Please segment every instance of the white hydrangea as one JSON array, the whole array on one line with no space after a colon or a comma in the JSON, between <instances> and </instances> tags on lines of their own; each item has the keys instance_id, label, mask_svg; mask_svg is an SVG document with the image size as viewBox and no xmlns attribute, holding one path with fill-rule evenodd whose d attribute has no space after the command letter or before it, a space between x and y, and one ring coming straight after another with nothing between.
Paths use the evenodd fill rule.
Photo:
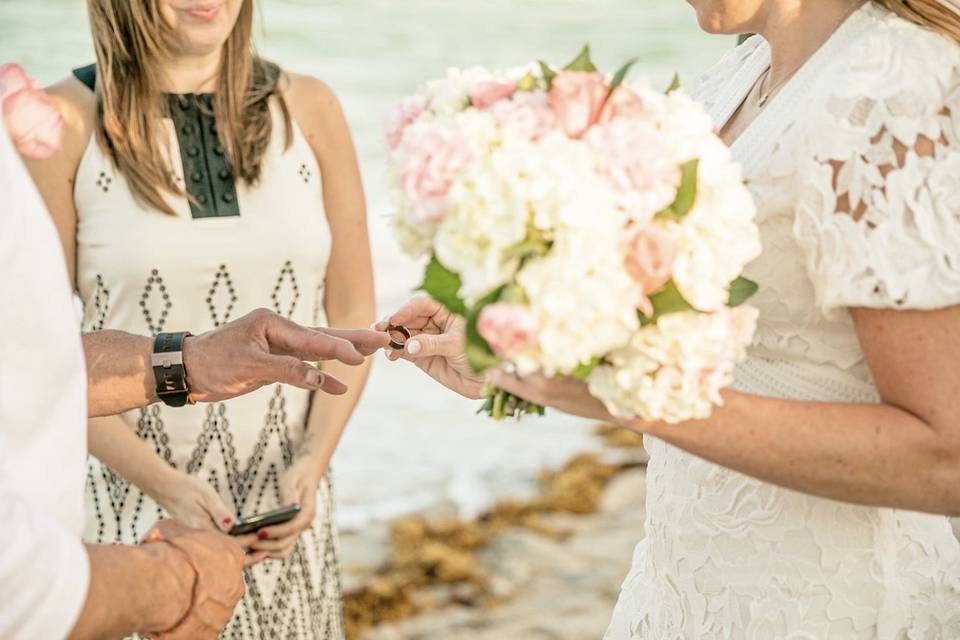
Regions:
<instances>
[{"instance_id":1,"label":"white hydrangea","mask_svg":"<svg viewBox=\"0 0 960 640\"><path fill-rule=\"evenodd\" d=\"M551 252L545 257L531 261L518 274L517 281L530 299L529 308L537 320L539 353L533 358L525 358L515 363L522 376L542 368L547 374L570 373L580 365L625 344L639 327L637 308L640 291L624 269L620 238L615 227L601 223L592 228L568 228L557 237Z\"/></svg>"},{"instance_id":2,"label":"white hydrangea","mask_svg":"<svg viewBox=\"0 0 960 640\"><path fill-rule=\"evenodd\" d=\"M469 106L469 89L477 83L496 78L491 72L481 67L474 67L468 69L450 68L444 78L433 80L426 84L426 92L431 97L429 110L437 117L448 117L463 111Z\"/></svg>"},{"instance_id":3,"label":"white hydrangea","mask_svg":"<svg viewBox=\"0 0 960 640\"><path fill-rule=\"evenodd\" d=\"M732 382L734 365L744 358L755 329L758 313L754 307L743 306L710 314L687 312L665 315L654 325L643 328L634 335L627 346L613 351L607 358L608 363L597 368L588 380L591 394L601 400L612 414L622 418L638 417L644 420L656 420L674 423L709 417L713 406L722 404L721 390Z\"/></svg>"}]
</instances>

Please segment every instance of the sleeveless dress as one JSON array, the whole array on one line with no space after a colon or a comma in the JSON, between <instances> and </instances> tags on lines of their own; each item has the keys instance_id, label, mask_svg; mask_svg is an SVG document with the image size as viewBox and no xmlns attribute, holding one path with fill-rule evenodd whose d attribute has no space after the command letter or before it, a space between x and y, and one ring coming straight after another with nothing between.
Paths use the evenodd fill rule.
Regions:
<instances>
[{"instance_id":1,"label":"sleeveless dress","mask_svg":"<svg viewBox=\"0 0 960 640\"><path fill-rule=\"evenodd\" d=\"M960 303L960 47L869 2L850 18L779 93L733 146L758 204L764 253L746 272L762 286L753 303L761 310L760 327L748 359L738 370L734 388L752 394L809 401L874 403L880 400L846 307L935 309ZM711 464L655 438L645 439L650 453L647 486L646 538L638 546L605 640L818 639L949 640L960 638L960 548L946 517L845 504L784 489ZM701 82L697 92L720 127L730 118L770 63L769 45L755 37L726 56ZM922 137L935 143L932 157L911 151ZM838 200L846 194L856 215L838 212ZM901 163L895 152L897 142L909 151Z\"/></svg>"},{"instance_id":2,"label":"sleeveless dress","mask_svg":"<svg viewBox=\"0 0 960 640\"><path fill-rule=\"evenodd\" d=\"M264 158L261 182L254 188L235 182L216 134L209 95L169 96L171 117L165 120L169 133L172 167L179 185L185 185L196 201L169 196L176 217L142 205L134 199L124 176L118 173L95 139L91 140L78 169L74 195L77 213L78 287L84 306L84 331L113 329L148 335L172 331L205 332L263 306L304 325L325 325L323 294L331 243L316 156L294 123L291 147L286 149L282 111L275 95L270 100L274 134ZM123 414L122 420L172 467L210 482L231 511L246 516L279 507L278 478L289 465L304 435L312 396L306 391L277 384L227 402L174 409L159 405ZM247 570L247 592L222 637L232 639L290 639L339 640L344 637L341 609L341 581L331 484L325 476L318 492L317 517L288 560L261 563ZM137 543L155 521L167 514L152 500L92 456L88 462L86 540L95 543ZM74 72L90 87L95 83L93 67Z\"/></svg>"}]
</instances>

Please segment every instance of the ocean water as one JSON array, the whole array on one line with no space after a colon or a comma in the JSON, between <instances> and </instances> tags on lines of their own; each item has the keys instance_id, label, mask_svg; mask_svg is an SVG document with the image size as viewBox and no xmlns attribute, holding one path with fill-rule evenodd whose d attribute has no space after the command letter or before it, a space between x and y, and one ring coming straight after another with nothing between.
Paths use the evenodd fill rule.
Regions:
<instances>
[{"instance_id":1,"label":"ocean water","mask_svg":"<svg viewBox=\"0 0 960 640\"><path fill-rule=\"evenodd\" d=\"M701 34L690 8L681 0L275 0L260 1L258 43L262 52L293 71L318 75L334 88L342 100L355 137L367 189L379 308L384 314L404 303L419 281L422 266L400 254L388 230L389 203L384 185L383 118L390 105L428 78L440 75L450 66L511 67L541 58L560 63L572 58L584 43L591 43L597 63L610 70L631 57L641 58L635 73L649 77L654 86L666 86L675 71L688 83L720 56L733 40ZM558 466L575 452L599 447L585 422L554 414L520 423L495 424L474 415L476 404L459 399L405 363L392 364L378 360L367 389L334 460L340 525L350 528L442 503L453 504L468 516L501 497L525 495L541 466ZM42 82L52 82L93 59L84 0L0 0L0 63L17 61Z\"/></svg>"}]
</instances>

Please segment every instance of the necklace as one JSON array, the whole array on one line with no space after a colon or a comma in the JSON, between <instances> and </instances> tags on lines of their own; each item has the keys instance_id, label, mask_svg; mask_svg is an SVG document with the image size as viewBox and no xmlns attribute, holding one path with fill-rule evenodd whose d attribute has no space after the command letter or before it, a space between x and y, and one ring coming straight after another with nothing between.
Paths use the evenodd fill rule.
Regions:
<instances>
[{"instance_id":1,"label":"necklace","mask_svg":"<svg viewBox=\"0 0 960 640\"><path fill-rule=\"evenodd\" d=\"M806 64L803 62L789 73L789 74L775 85L765 90L765 86L772 73L772 66L768 66L760 80L758 88L758 97L756 103L758 108L763 109L768 103L771 97L781 88L794 77L799 70ZM857 11L864 3L858 0L853 5L850 11L844 15L843 19L838 23L841 25ZM822 43L818 50L823 47Z\"/></svg>"}]
</instances>

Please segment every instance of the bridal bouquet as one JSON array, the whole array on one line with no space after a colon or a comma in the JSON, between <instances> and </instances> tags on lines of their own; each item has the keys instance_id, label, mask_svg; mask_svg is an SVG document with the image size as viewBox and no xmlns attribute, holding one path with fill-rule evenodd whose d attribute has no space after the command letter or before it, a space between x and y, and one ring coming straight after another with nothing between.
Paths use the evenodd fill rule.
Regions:
<instances>
[{"instance_id":1,"label":"bridal bouquet","mask_svg":"<svg viewBox=\"0 0 960 640\"><path fill-rule=\"evenodd\" d=\"M401 245L410 255L430 257L422 289L467 321L467 357L477 372L508 361L521 377L535 372L581 378L614 415L672 422L707 417L753 336L757 312L741 304L755 292L757 285L741 277L744 266L760 253L754 205L727 147L719 139L707 114L674 84L666 94L625 81L631 62L611 77L596 70L587 48L562 70L544 63L502 73L482 69L452 70L402 102L388 124L387 138L398 209L393 223ZM493 388L485 408L496 418L541 410Z\"/></svg>"}]
</instances>

